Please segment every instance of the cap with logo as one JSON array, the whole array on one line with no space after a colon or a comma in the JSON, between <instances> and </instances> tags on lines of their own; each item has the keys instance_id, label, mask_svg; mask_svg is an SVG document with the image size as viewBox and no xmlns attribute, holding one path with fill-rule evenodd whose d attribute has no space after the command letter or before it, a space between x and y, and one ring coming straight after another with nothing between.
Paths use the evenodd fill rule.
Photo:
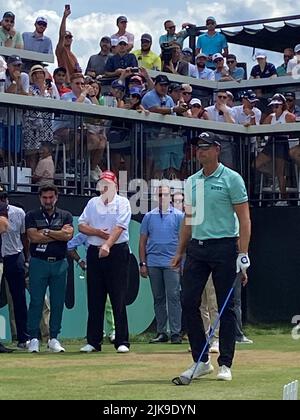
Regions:
<instances>
[{"instance_id":1,"label":"cap with logo","mask_svg":"<svg viewBox=\"0 0 300 420\"><path fill-rule=\"evenodd\" d=\"M223 58L222 54L218 53L214 53L216 54L213 54L212 59L214 61L219 59L223 59L224 61L224 56Z\"/></svg>"},{"instance_id":2,"label":"cap with logo","mask_svg":"<svg viewBox=\"0 0 300 420\"><path fill-rule=\"evenodd\" d=\"M35 23L39 24L37 23L43 23L47 25L47 23L48 23L46 18L42 17L37 17Z\"/></svg>"},{"instance_id":3,"label":"cap with logo","mask_svg":"<svg viewBox=\"0 0 300 420\"><path fill-rule=\"evenodd\" d=\"M119 16L117 19L117 24L121 22L128 22L127 17L125 16Z\"/></svg>"},{"instance_id":4,"label":"cap with logo","mask_svg":"<svg viewBox=\"0 0 300 420\"><path fill-rule=\"evenodd\" d=\"M244 91L241 95L242 98L247 99L250 103L254 102L259 101L259 100L256 95L254 91L252 90L246 90L248 91Z\"/></svg>"},{"instance_id":5,"label":"cap with logo","mask_svg":"<svg viewBox=\"0 0 300 420\"><path fill-rule=\"evenodd\" d=\"M20 56L16 55L12 55L8 57L7 62L8 65L18 65L22 64L22 58L21 60Z\"/></svg>"},{"instance_id":6,"label":"cap with logo","mask_svg":"<svg viewBox=\"0 0 300 420\"><path fill-rule=\"evenodd\" d=\"M113 183L117 185L118 183L116 175L111 171L107 170L107 171L102 172L100 176L100 181L103 180Z\"/></svg>"},{"instance_id":7,"label":"cap with logo","mask_svg":"<svg viewBox=\"0 0 300 420\"><path fill-rule=\"evenodd\" d=\"M15 16L14 13L10 12L12 11L8 11L3 14L3 19L7 18L11 18L11 19L15 20Z\"/></svg>"},{"instance_id":8,"label":"cap with logo","mask_svg":"<svg viewBox=\"0 0 300 420\"><path fill-rule=\"evenodd\" d=\"M170 82L167 76L163 75L158 75L155 79L155 84L165 85L169 85L170 83Z\"/></svg>"},{"instance_id":9,"label":"cap with logo","mask_svg":"<svg viewBox=\"0 0 300 420\"><path fill-rule=\"evenodd\" d=\"M221 147L220 138L218 135L212 132L208 131L204 132L203 132L196 137L191 140L192 144L197 145L200 140L208 144L214 144L220 147Z\"/></svg>"},{"instance_id":10,"label":"cap with logo","mask_svg":"<svg viewBox=\"0 0 300 420\"><path fill-rule=\"evenodd\" d=\"M123 42L127 44L128 44L128 38L125 36L120 36L118 40L118 44L121 44L119 43Z\"/></svg>"},{"instance_id":11,"label":"cap with logo","mask_svg":"<svg viewBox=\"0 0 300 420\"><path fill-rule=\"evenodd\" d=\"M150 34L146 33L144 33L143 35L142 33L141 40L141 41L146 40L144 41L152 42L152 36Z\"/></svg>"},{"instance_id":12,"label":"cap with logo","mask_svg":"<svg viewBox=\"0 0 300 420\"><path fill-rule=\"evenodd\" d=\"M116 80L115 80L111 83L111 87L117 89L125 90L125 85L118 79Z\"/></svg>"},{"instance_id":13,"label":"cap with logo","mask_svg":"<svg viewBox=\"0 0 300 420\"><path fill-rule=\"evenodd\" d=\"M141 98L141 88L140 88L136 86L135 87L131 87L129 90L129 94L132 95L139 95Z\"/></svg>"}]
</instances>

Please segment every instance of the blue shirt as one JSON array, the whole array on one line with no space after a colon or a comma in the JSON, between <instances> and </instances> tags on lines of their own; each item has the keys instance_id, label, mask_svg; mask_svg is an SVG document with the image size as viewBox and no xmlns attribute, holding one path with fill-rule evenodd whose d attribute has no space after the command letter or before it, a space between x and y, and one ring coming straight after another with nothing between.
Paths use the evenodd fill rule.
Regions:
<instances>
[{"instance_id":1,"label":"blue shirt","mask_svg":"<svg viewBox=\"0 0 300 420\"><path fill-rule=\"evenodd\" d=\"M192 237L199 240L215 239L229 237L239 237L239 225L237 216L234 210L234 205L243 203L248 201L248 198L244 181L238 173L219 163L218 167L214 173L207 177L203 173L203 169L188 178L185 187L185 205L193 207L192 214Z\"/></svg>"},{"instance_id":2,"label":"blue shirt","mask_svg":"<svg viewBox=\"0 0 300 420\"><path fill-rule=\"evenodd\" d=\"M82 233L77 233L72 239L68 241L67 246L68 251L71 250L75 250L79 247L83 245L86 247L84 248L88 248L88 236Z\"/></svg>"},{"instance_id":3,"label":"blue shirt","mask_svg":"<svg viewBox=\"0 0 300 420\"><path fill-rule=\"evenodd\" d=\"M160 213L159 208L156 208L145 214L142 222L140 231L141 235L147 235L148 237L146 248L146 252L147 266L152 267L170 267L172 258L175 256L177 247L179 240L180 229L181 223L185 215L179 210L170 206L168 210L164 213Z\"/></svg>"},{"instance_id":4,"label":"blue shirt","mask_svg":"<svg viewBox=\"0 0 300 420\"><path fill-rule=\"evenodd\" d=\"M232 71L233 72L229 71L229 75L233 77L236 80L240 80L244 79L245 75L245 72L243 68L241 67L237 67Z\"/></svg>"},{"instance_id":5,"label":"blue shirt","mask_svg":"<svg viewBox=\"0 0 300 420\"><path fill-rule=\"evenodd\" d=\"M37 37L35 32L25 32L22 34L24 45L24 49L27 50L34 51L40 53L49 54L53 54L52 42L51 39L46 36L41 37Z\"/></svg>"},{"instance_id":6,"label":"blue shirt","mask_svg":"<svg viewBox=\"0 0 300 420\"><path fill-rule=\"evenodd\" d=\"M212 36L210 36L206 33L199 36L197 42L197 48L198 48L204 53L208 56L216 53L220 53L222 54L223 49L228 47L226 38L222 33L218 32L217 32ZM215 64L213 62L207 61L206 66L211 68L215 68Z\"/></svg>"},{"instance_id":7,"label":"blue shirt","mask_svg":"<svg viewBox=\"0 0 300 420\"><path fill-rule=\"evenodd\" d=\"M184 39L188 37L188 34L186 30L183 30L178 33L173 35L171 35L165 34L160 36L159 40L159 44L161 47L161 44L165 43L169 43L173 41L176 42L181 45L181 48L183 48L183 45Z\"/></svg>"},{"instance_id":8,"label":"blue shirt","mask_svg":"<svg viewBox=\"0 0 300 420\"><path fill-rule=\"evenodd\" d=\"M122 56L118 54L109 57L105 65L105 72L113 72L118 69L120 68L125 69L128 67L138 67L138 62L135 55L131 53L129 53Z\"/></svg>"},{"instance_id":9,"label":"blue shirt","mask_svg":"<svg viewBox=\"0 0 300 420\"><path fill-rule=\"evenodd\" d=\"M152 89L152 90L145 94L143 98L142 99L142 106L147 110L153 107L163 107L170 108L175 106L173 99L169 96L167 95L162 97L158 95L155 89Z\"/></svg>"},{"instance_id":10,"label":"blue shirt","mask_svg":"<svg viewBox=\"0 0 300 420\"><path fill-rule=\"evenodd\" d=\"M268 78L272 76L273 75L277 75L276 69L274 65L271 63L269 63L267 62L262 72L258 64L253 67L251 71L251 76L254 78L258 77L263 78Z\"/></svg>"}]
</instances>

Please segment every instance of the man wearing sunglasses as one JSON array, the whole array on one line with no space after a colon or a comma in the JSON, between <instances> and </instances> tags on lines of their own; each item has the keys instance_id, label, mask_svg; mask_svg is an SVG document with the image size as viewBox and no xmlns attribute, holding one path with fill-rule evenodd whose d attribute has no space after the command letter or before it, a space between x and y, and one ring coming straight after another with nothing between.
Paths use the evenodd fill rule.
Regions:
<instances>
[{"instance_id":1,"label":"man wearing sunglasses","mask_svg":"<svg viewBox=\"0 0 300 420\"><path fill-rule=\"evenodd\" d=\"M188 27L192 27L196 25L189 23L183 23L182 26L182 30L176 33L176 27L175 23L171 20L166 20L164 23L164 27L167 33L163 35L160 36L159 41L160 46L167 43L171 45L174 41L180 45L182 49L184 40L188 37L188 33L186 29L184 28Z\"/></svg>"},{"instance_id":2,"label":"man wearing sunglasses","mask_svg":"<svg viewBox=\"0 0 300 420\"><path fill-rule=\"evenodd\" d=\"M236 323L233 294L228 294L234 284L237 273L242 272L240 280L244 286L247 282L246 270L250 265L248 254L248 248L251 228L247 193L244 181L238 173L222 165L219 161L221 146L219 136L211 132L204 132L192 141L197 145L197 159L202 166L201 170L188 178L185 187L185 218L182 224L179 246L175 257L171 263L174 268L179 267L186 254L183 277L183 309L186 313L188 334L192 352L193 365L180 375L189 378L197 378L212 373L214 369L209 358L208 347L204 352L196 368L196 364L206 343L206 338L203 323L199 315L199 309L202 294L211 273L216 293L219 313L224 307L220 322L220 355L218 359L219 370L217 380L229 381L232 379L231 368L235 351ZM223 306L227 299L227 304Z\"/></svg>"},{"instance_id":3,"label":"man wearing sunglasses","mask_svg":"<svg viewBox=\"0 0 300 420\"><path fill-rule=\"evenodd\" d=\"M237 67L237 60L235 55L233 54L228 54L226 59L226 63L229 69L228 80L234 80L239 81L245 78L245 70L241 67Z\"/></svg>"},{"instance_id":4,"label":"man wearing sunglasses","mask_svg":"<svg viewBox=\"0 0 300 420\"><path fill-rule=\"evenodd\" d=\"M50 38L44 35L45 31L47 28L47 19L41 16L36 18L35 25L35 32L25 32L22 34L24 45L24 49L27 50L45 54L53 54L52 42ZM24 64L23 70L28 73L32 66L37 63L33 61L26 61Z\"/></svg>"},{"instance_id":5,"label":"man wearing sunglasses","mask_svg":"<svg viewBox=\"0 0 300 420\"><path fill-rule=\"evenodd\" d=\"M15 15L11 12L9 11L4 13L3 17L0 23L0 45L11 48L14 48L23 49L23 42L21 34L15 30L14 26L15 22Z\"/></svg>"}]
</instances>

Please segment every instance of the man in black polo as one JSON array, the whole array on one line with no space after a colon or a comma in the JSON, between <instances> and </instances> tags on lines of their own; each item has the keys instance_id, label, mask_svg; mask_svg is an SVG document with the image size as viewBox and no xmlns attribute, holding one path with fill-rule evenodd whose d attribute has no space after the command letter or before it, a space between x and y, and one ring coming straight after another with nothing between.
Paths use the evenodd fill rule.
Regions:
<instances>
[{"instance_id":1,"label":"man in black polo","mask_svg":"<svg viewBox=\"0 0 300 420\"><path fill-rule=\"evenodd\" d=\"M39 326L42 314L45 293L49 285L50 303L51 310L50 319L50 338L48 344L50 351L57 352L64 352L65 350L60 344L57 337L61 329L61 323L64 304L67 272L68 265L66 260L67 248L67 242L73 237L72 215L67 211L56 208L58 196L58 191L55 185L45 185L40 187L39 194L41 205L39 209L29 211L26 215L25 222L27 234L30 244L30 250L31 258L29 268L29 281L30 303L28 315L28 331L30 335L30 339L29 352L39 352Z\"/></svg>"}]
</instances>

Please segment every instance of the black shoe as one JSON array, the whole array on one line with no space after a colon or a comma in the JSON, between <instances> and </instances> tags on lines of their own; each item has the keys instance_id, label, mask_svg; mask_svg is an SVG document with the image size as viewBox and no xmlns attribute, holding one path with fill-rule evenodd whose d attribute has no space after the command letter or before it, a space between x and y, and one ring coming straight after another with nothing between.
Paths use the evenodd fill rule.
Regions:
<instances>
[{"instance_id":1,"label":"black shoe","mask_svg":"<svg viewBox=\"0 0 300 420\"><path fill-rule=\"evenodd\" d=\"M174 335L172 336L171 337L171 344L182 344L182 340L180 336L178 335Z\"/></svg>"},{"instance_id":2,"label":"black shoe","mask_svg":"<svg viewBox=\"0 0 300 420\"><path fill-rule=\"evenodd\" d=\"M9 349L4 346L0 343L0 353L11 353L15 350L12 349Z\"/></svg>"},{"instance_id":3,"label":"black shoe","mask_svg":"<svg viewBox=\"0 0 300 420\"><path fill-rule=\"evenodd\" d=\"M165 333L161 333L157 335L156 338L150 340L149 343L159 343L168 342L168 337Z\"/></svg>"}]
</instances>

